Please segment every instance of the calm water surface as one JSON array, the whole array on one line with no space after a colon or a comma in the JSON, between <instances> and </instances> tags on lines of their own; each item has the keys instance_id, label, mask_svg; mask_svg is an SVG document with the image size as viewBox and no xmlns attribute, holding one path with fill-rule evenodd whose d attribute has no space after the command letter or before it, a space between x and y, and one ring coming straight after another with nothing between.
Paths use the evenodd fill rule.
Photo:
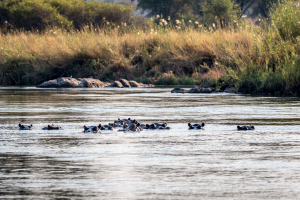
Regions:
<instances>
[{"instance_id":1,"label":"calm water surface","mask_svg":"<svg viewBox=\"0 0 300 200\"><path fill-rule=\"evenodd\" d=\"M45 199L61 198L80 199L86 198L93 199L229 199L300 199L300 101L296 98L258 97L224 93L214 94L170 94L170 88L138 89L46 89L1 87L0 95L0 198ZM168 131L148 130L137 133L110 131L104 131L100 134L83 133L83 126L103 124L115 121L118 117L139 119L142 123L167 122L173 129ZM187 122L195 123L206 122L205 130L188 130ZM256 125L256 131L236 131L236 125ZM52 123L60 126L65 130L55 131L45 131L40 129ZM33 131L18 131L18 123L33 124Z\"/></svg>"}]
</instances>

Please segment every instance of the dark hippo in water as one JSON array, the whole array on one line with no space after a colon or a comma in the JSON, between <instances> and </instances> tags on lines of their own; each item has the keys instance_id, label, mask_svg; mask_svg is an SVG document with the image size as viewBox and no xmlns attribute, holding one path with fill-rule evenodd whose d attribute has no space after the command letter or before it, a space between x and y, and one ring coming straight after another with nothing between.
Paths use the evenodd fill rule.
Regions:
<instances>
[{"instance_id":1,"label":"dark hippo in water","mask_svg":"<svg viewBox=\"0 0 300 200\"><path fill-rule=\"evenodd\" d=\"M100 127L100 130L113 130L114 124L115 123L110 123L107 125L103 125L103 127L100 123L98 127Z\"/></svg>"},{"instance_id":2,"label":"dark hippo in water","mask_svg":"<svg viewBox=\"0 0 300 200\"><path fill-rule=\"evenodd\" d=\"M49 125L46 127L42 128L42 130L61 130L61 127L57 126L55 126L52 124L53 125Z\"/></svg>"},{"instance_id":3,"label":"dark hippo in water","mask_svg":"<svg viewBox=\"0 0 300 200\"><path fill-rule=\"evenodd\" d=\"M238 130L255 130L255 127L253 125L247 126L239 126L238 124L237 129Z\"/></svg>"},{"instance_id":4,"label":"dark hippo in water","mask_svg":"<svg viewBox=\"0 0 300 200\"><path fill-rule=\"evenodd\" d=\"M148 124L144 125L143 123L141 126L141 128L146 129L157 130L155 129L164 130L170 130L171 128L167 126L167 123L155 123L151 124L150 125Z\"/></svg>"},{"instance_id":5,"label":"dark hippo in water","mask_svg":"<svg viewBox=\"0 0 300 200\"><path fill-rule=\"evenodd\" d=\"M138 132L143 130L143 129L138 122L138 124L130 123L132 124L125 124L123 125L123 129L117 130L120 131L129 131Z\"/></svg>"},{"instance_id":6,"label":"dark hippo in water","mask_svg":"<svg viewBox=\"0 0 300 200\"><path fill-rule=\"evenodd\" d=\"M199 124L193 124L193 125L190 123L188 123L189 128L190 130L193 129L203 129L203 128L205 125L205 123Z\"/></svg>"},{"instance_id":7,"label":"dark hippo in water","mask_svg":"<svg viewBox=\"0 0 300 200\"><path fill-rule=\"evenodd\" d=\"M25 125L19 124L19 130L31 130L33 125L32 124L30 125Z\"/></svg>"},{"instance_id":8,"label":"dark hippo in water","mask_svg":"<svg viewBox=\"0 0 300 200\"><path fill-rule=\"evenodd\" d=\"M90 132L95 133L101 133L100 128L101 128L101 124L97 125L99 126L90 126L88 127L84 125L84 133Z\"/></svg>"}]
</instances>

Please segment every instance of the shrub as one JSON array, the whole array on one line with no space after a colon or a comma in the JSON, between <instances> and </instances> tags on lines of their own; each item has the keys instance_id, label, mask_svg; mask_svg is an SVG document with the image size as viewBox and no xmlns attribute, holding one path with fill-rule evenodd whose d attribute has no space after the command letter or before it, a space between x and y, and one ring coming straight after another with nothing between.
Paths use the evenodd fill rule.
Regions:
<instances>
[{"instance_id":1,"label":"shrub","mask_svg":"<svg viewBox=\"0 0 300 200\"><path fill-rule=\"evenodd\" d=\"M300 5L299 1L295 2L295 1L288 0L284 0L283 3L281 3L275 4L272 10L271 17L272 21L271 22L277 29L280 35L283 39L288 39L292 38L294 39L299 36L300 36Z\"/></svg>"},{"instance_id":2,"label":"shrub","mask_svg":"<svg viewBox=\"0 0 300 200\"><path fill-rule=\"evenodd\" d=\"M72 27L79 29L86 25L91 25L97 27L108 26L106 25L112 26L119 25L124 22L129 23L132 18L133 9L131 7L118 4L108 4L98 1L68 0L21 0L17 1L13 0L5 0L0 2L0 18L3 19L0 23L3 24L6 20L17 29L31 30L33 29L42 31L48 28L58 27L68 30Z\"/></svg>"},{"instance_id":3,"label":"shrub","mask_svg":"<svg viewBox=\"0 0 300 200\"><path fill-rule=\"evenodd\" d=\"M49 4L39 0L28 0L24 1L20 1L12 5L8 4L5 5L8 11L8 21L18 28L24 28L25 30L29 30L36 29L43 30L49 27L61 27L67 29L71 27L72 23L58 12L58 11ZM3 4L7 2L5 1Z\"/></svg>"},{"instance_id":4,"label":"shrub","mask_svg":"<svg viewBox=\"0 0 300 200\"><path fill-rule=\"evenodd\" d=\"M215 23L219 25L223 28L227 27L233 20L237 20L240 10L237 4L232 0L208 0L210 1L205 1L202 4L203 15L204 15L203 19L207 25L211 26L214 22Z\"/></svg>"}]
</instances>

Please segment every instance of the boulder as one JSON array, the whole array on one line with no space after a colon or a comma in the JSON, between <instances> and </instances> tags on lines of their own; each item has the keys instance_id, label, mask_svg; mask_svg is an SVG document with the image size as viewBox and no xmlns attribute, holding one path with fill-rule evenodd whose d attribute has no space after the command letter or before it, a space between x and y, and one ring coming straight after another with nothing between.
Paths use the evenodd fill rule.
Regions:
<instances>
[{"instance_id":1,"label":"boulder","mask_svg":"<svg viewBox=\"0 0 300 200\"><path fill-rule=\"evenodd\" d=\"M38 87L57 88L62 88L60 87L67 88L77 87L81 82L76 79L69 77L62 77L54 80L50 80L43 83L37 86Z\"/></svg>"},{"instance_id":2,"label":"boulder","mask_svg":"<svg viewBox=\"0 0 300 200\"><path fill-rule=\"evenodd\" d=\"M212 93L213 91L213 89L211 88L201 88L200 91L200 93Z\"/></svg>"},{"instance_id":3,"label":"boulder","mask_svg":"<svg viewBox=\"0 0 300 200\"><path fill-rule=\"evenodd\" d=\"M187 92L190 93L200 93L200 89L195 87L191 89Z\"/></svg>"},{"instance_id":4,"label":"boulder","mask_svg":"<svg viewBox=\"0 0 300 200\"><path fill-rule=\"evenodd\" d=\"M129 82L130 86L133 87L141 87L139 86L143 85L145 84L136 83L138 82L132 80L130 81Z\"/></svg>"},{"instance_id":5,"label":"boulder","mask_svg":"<svg viewBox=\"0 0 300 200\"><path fill-rule=\"evenodd\" d=\"M120 79L120 81L124 87L131 87L129 81L125 79Z\"/></svg>"},{"instance_id":6,"label":"boulder","mask_svg":"<svg viewBox=\"0 0 300 200\"><path fill-rule=\"evenodd\" d=\"M89 78L80 78L76 79L71 77L63 77L56 79L47 81L37 86L37 87L50 88L86 88L84 87L90 88L111 87L116 87L120 88L129 87L154 87L154 85L148 84L137 83L136 81L129 81L125 79L121 79L120 81L115 81L112 83L106 83L101 81L97 79Z\"/></svg>"},{"instance_id":7,"label":"boulder","mask_svg":"<svg viewBox=\"0 0 300 200\"><path fill-rule=\"evenodd\" d=\"M107 87L113 87L124 88L123 84L119 81L115 81L109 86Z\"/></svg>"},{"instance_id":8,"label":"boulder","mask_svg":"<svg viewBox=\"0 0 300 200\"><path fill-rule=\"evenodd\" d=\"M190 93L211 93L216 90L213 88L199 88L195 87L191 89L187 92Z\"/></svg>"},{"instance_id":9,"label":"boulder","mask_svg":"<svg viewBox=\"0 0 300 200\"><path fill-rule=\"evenodd\" d=\"M187 91L181 88L175 88L170 92L173 93L183 93L187 92Z\"/></svg>"},{"instance_id":10,"label":"boulder","mask_svg":"<svg viewBox=\"0 0 300 200\"><path fill-rule=\"evenodd\" d=\"M107 86L108 84L101 81L97 79L89 78L78 78L80 79L76 79L82 82L82 83L81 85L80 83L80 88L82 84L83 85L82 87L94 88L98 88Z\"/></svg>"}]
</instances>

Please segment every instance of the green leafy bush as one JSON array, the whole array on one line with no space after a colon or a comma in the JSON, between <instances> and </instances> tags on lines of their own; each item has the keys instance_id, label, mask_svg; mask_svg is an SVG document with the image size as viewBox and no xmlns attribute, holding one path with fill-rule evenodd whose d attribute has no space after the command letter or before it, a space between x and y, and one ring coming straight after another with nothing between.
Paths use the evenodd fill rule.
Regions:
<instances>
[{"instance_id":1,"label":"green leafy bush","mask_svg":"<svg viewBox=\"0 0 300 200\"><path fill-rule=\"evenodd\" d=\"M292 38L294 39L299 36L300 36L300 5L299 1L284 0L283 3L280 3L274 6L271 16L272 20L272 25L274 25L277 29L280 35L283 39L288 39Z\"/></svg>"},{"instance_id":2,"label":"green leafy bush","mask_svg":"<svg viewBox=\"0 0 300 200\"><path fill-rule=\"evenodd\" d=\"M54 28L52 27L62 28L68 30L72 28L80 29L86 25L91 25L96 27L121 25L121 23L125 23L129 24L132 17L133 9L130 7L118 4L109 4L98 1L70 0L21 0L17 1L13 0L5 0L0 2L0 23L8 22L8 23L13 25L15 29L34 30L38 30L42 31L48 28Z\"/></svg>"}]
</instances>

